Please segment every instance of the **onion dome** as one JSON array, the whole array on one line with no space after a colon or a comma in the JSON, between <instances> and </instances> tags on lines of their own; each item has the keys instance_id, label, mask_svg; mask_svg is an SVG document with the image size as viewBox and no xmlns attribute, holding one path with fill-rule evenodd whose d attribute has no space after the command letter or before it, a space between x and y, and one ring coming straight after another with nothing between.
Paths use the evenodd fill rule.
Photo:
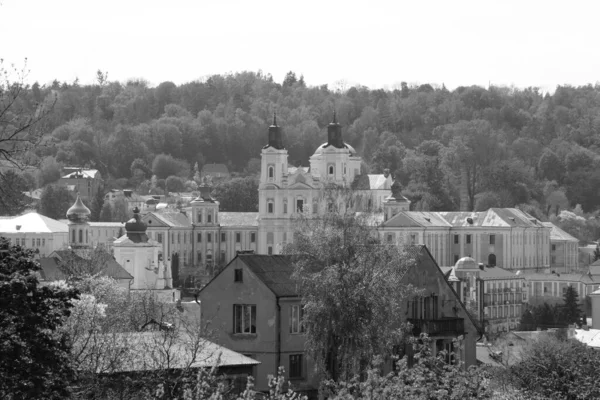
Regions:
<instances>
[{"instance_id":1,"label":"onion dome","mask_svg":"<svg viewBox=\"0 0 600 400\"><path fill-rule=\"evenodd\" d=\"M457 261L454 268L457 270L472 270L479 269L479 267L477 263L473 258L469 257L463 257Z\"/></svg>"},{"instance_id":2,"label":"onion dome","mask_svg":"<svg viewBox=\"0 0 600 400\"><path fill-rule=\"evenodd\" d=\"M277 124L276 118L276 114L274 111L273 117L273 121L272 125L268 129L268 144L262 148L272 147L278 150L284 149L282 138L281 128Z\"/></svg>"},{"instance_id":3,"label":"onion dome","mask_svg":"<svg viewBox=\"0 0 600 400\"><path fill-rule=\"evenodd\" d=\"M342 137L342 129L341 125L337 121L337 117L334 109L333 120L329 125L327 129L328 133L328 141L327 145L332 146L338 148L344 148L345 144Z\"/></svg>"},{"instance_id":4,"label":"onion dome","mask_svg":"<svg viewBox=\"0 0 600 400\"><path fill-rule=\"evenodd\" d=\"M75 203L68 209L66 215L68 220L72 222L84 222L88 221L91 213L90 209L84 205L78 193Z\"/></svg>"},{"instance_id":5,"label":"onion dome","mask_svg":"<svg viewBox=\"0 0 600 400\"><path fill-rule=\"evenodd\" d=\"M126 232L127 236L132 242L137 243L144 243L148 242L148 237L146 234L147 226L141 219L140 211L138 207L133 208L133 218L127 221L125 225Z\"/></svg>"},{"instance_id":6,"label":"onion dome","mask_svg":"<svg viewBox=\"0 0 600 400\"><path fill-rule=\"evenodd\" d=\"M212 187L207 185L201 185L199 188L200 193L199 196L194 199L190 204L195 205L193 204L206 203L214 203L215 201L211 194L212 190Z\"/></svg>"}]
</instances>

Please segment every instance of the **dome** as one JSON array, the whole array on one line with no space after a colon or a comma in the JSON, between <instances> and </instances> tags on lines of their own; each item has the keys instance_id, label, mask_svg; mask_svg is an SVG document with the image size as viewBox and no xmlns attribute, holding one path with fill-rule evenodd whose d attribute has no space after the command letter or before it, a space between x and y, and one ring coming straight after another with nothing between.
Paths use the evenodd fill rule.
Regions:
<instances>
[{"instance_id":1,"label":"dome","mask_svg":"<svg viewBox=\"0 0 600 400\"><path fill-rule=\"evenodd\" d=\"M127 221L125 225L126 234L129 239L135 243L146 242L149 240L146 234L147 226L141 219L139 207L135 207L133 210L133 218Z\"/></svg>"},{"instance_id":2,"label":"dome","mask_svg":"<svg viewBox=\"0 0 600 400\"><path fill-rule=\"evenodd\" d=\"M460 259L459 259L455 265L456 270L474 269L478 269L479 268L477 263L473 258L469 257L464 257Z\"/></svg>"},{"instance_id":3,"label":"dome","mask_svg":"<svg viewBox=\"0 0 600 400\"><path fill-rule=\"evenodd\" d=\"M316 149L315 154L314 152L315 155L322 154L323 150L324 149L329 147L330 146L327 142L325 143L324 143ZM354 148L350 145L348 143L344 142L344 147L347 148L352 156L356 154L356 152Z\"/></svg>"},{"instance_id":4,"label":"dome","mask_svg":"<svg viewBox=\"0 0 600 400\"><path fill-rule=\"evenodd\" d=\"M69 221L77 222L82 221L87 221L91 213L90 209L84 205L78 193L75 203L68 209L66 215Z\"/></svg>"}]
</instances>

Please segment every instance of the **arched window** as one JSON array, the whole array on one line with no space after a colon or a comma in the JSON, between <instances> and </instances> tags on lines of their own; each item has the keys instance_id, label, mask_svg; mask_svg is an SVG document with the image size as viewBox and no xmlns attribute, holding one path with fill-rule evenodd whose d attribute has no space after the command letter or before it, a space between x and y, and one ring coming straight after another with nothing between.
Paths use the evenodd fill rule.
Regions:
<instances>
[{"instance_id":1,"label":"arched window","mask_svg":"<svg viewBox=\"0 0 600 400\"><path fill-rule=\"evenodd\" d=\"M80 228L79 233L79 243L83 243L83 232Z\"/></svg>"},{"instance_id":2,"label":"arched window","mask_svg":"<svg viewBox=\"0 0 600 400\"><path fill-rule=\"evenodd\" d=\"M335 166L331 165L328 168L328 174L330 175L334 175L334 167Z\"/></svg>"},{"instance_id":3,"label":"arched window","mask_svg":"<svg viewBox=\"0 0 600 400\"><path fill-rule=\"evenodd\" d=\"M88 242L88 232L86 229L86 245Z\"/></svg>"},{"instance_id":4,"label":"arched window","mask_svg":"<svg viewBox=\"0 0 600 400\"><path fill-rule=\"evenodd\" d=\"M497 265L496 264L496 258L495 254L491 253L493 254L489 254L488 259L488 265L493 266Z\"/></svg>"},{"instance_id":5,"label":"arched window","mask_svg":"<svg viewBox=\"0 0 600 400\"><path fill-rule=\"evenodd\" d=\"M274 168L273 166L269 166L268 169L268 178L274 178Z\"/></svg>"},{"instance_id":6,"label":"arched window","mask_svg":"<svg viewBox=\"0 0 600 400\"><path fill-rule=\"evenodd\" d=\"M74 228L72 231L72 243L75 243L76 241L76 231Z\"/></svg>"}]
</instances>

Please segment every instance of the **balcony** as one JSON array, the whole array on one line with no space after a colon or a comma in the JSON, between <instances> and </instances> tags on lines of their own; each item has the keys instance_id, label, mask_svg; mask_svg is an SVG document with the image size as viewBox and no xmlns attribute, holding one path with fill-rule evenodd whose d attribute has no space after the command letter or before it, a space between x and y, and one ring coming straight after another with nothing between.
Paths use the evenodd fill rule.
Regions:
<instances>
[{"instance_id":1,"label":"balcony","mask_svg":"<svg viewBox=\"0 0 600 400\"><path fill-rule=\"evenodd\" d=\"M443 319L430 320L412 319L408 319L408 322L413 325L413 335L417 336L422 333L426 333L430 336L445 336L449 335L453 336L457 336L465 333L464 328L464 318L445 318Z\"/></svg>"}]
</instances>

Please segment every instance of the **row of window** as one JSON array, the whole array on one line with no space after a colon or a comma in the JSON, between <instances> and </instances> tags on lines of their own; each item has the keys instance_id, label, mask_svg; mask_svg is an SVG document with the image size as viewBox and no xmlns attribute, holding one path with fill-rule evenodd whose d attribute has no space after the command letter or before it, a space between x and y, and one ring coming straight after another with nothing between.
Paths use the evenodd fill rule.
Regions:
<instances>
[{"instance_id":1,"label":"row of window","mask_svg":"<svg viewBox=\"0 0 600 400\"><path fill-rule=\"evenodd\" d=\"M213 214L212 210L207 210L207 214L206 219L208 224L212 223L212 220ZM202 223L202 212L199 210L197 214L197 223Z\"/></svg>"},{"instance_id":2,"label":"row of window","mask_svg":"<svg viewBox=\"0 0 600 400\"><path fill-rule=\"evenodd\" d=\"M39 239L41 238L32 238L31 241L31 247L43 247L46 245L45 242L45 238ZM16 238L14 243L18 246L23 246L23 247L27 246L27 239L23 238Z\"/></svg>"},{"instance_id":3,"label":"row of window","mask_svg":"<svg viewBox=\"0 0 600 400\"><path fill-rule=\"evenodd\" d=\"M171 244L175 244L177 238L177 244L181 244L182 235L178 232L176 236L173 232L171 235ZM212 243L213 239L213 232L206 232L206 243ZM241 232L235 232L235 243L241 243ZM163 233L156 233L156 239L158 243L163 243ZM251 231L250 236L250 243L256 243L256 233ZM188 232L183 232L183 244L187 244L188 240ZM221 232L221 242L226 242L226 232ZM198 232L197 235L197 242L202 242L202 233ZM189 234L190 242L192 237L192 233Z\"/></svg>"},{"instance_id":4,"label":"row of window","mask_svg":"<svg viewBox=\"0 0 600 400\"><path fill-rule=\"evenodd\" d=\"M234 315L233 326L233 334L254 334L257 332L256 323L257 307L253 304L234 304L233 317ZM298 305L291 305L289 308L289 334L300 334L304 333L303 319L304 315L302 306Z\"/></svg>"},{"instance_id":5,"label":"row of window","mask_svg":"<svg viewBox=\"0 0 600 400\"><path fill-rule=\"evenodd\" d=\"M489 307L489 317L492 318L521 317L521 305L508 305L506 306L499 306Z\"/></svg>"},{"instance_id":6,"label":"row of window","mask_svg":"<svg viewBox=\"0 0 600 400\"><path fill-rule=\"evenodd\" d=\"M465 237L465 243L467 244L471 244L472 242L472 235L470 234L466 234ZM489 237L489 244L491 245L495 245L495 234L490 234ZM454 244L459 244L460 240L459 238L461 236L457 234L454 234Z\"/></svg>"}]
</instances>

